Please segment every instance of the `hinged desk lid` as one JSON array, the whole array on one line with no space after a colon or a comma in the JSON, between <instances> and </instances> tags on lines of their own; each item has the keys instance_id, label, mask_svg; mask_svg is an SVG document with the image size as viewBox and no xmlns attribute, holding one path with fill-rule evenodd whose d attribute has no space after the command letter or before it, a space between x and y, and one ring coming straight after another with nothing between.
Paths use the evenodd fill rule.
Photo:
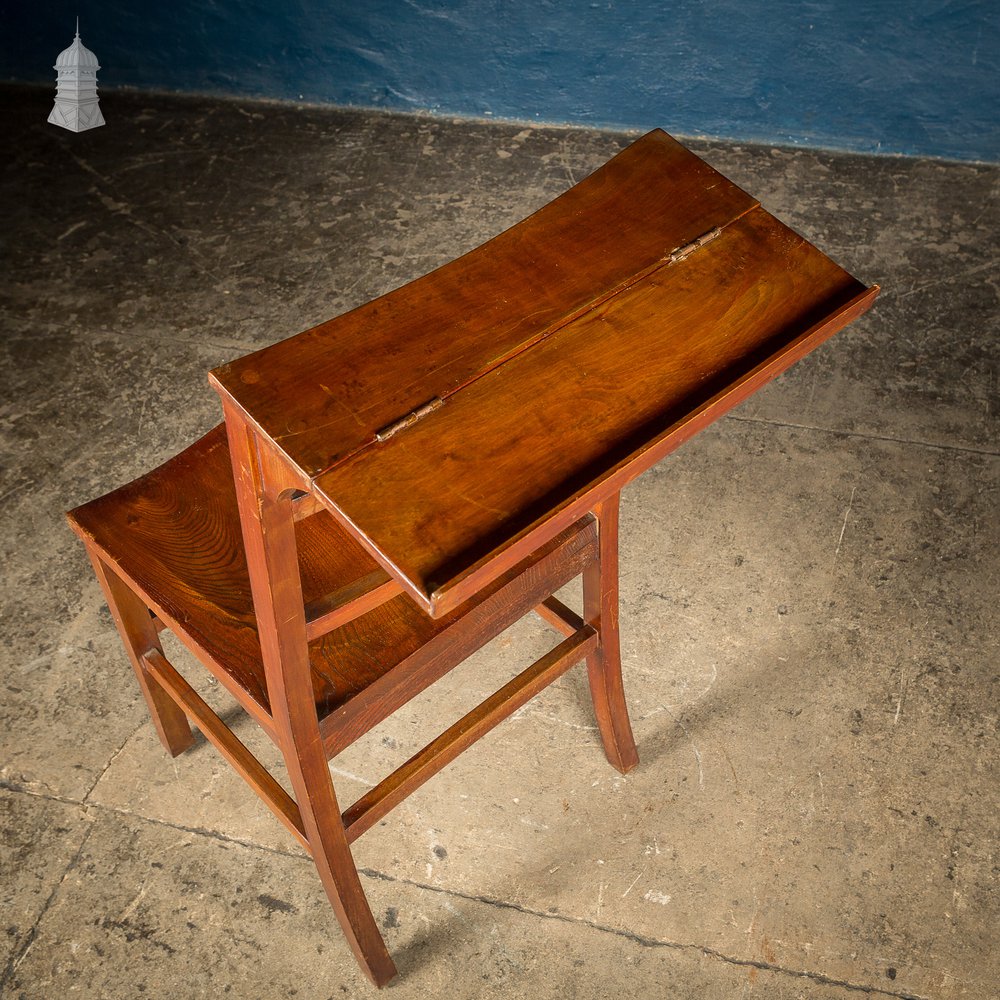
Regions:
<instances>
[{"instance_id":1,"label":"hinged desk lid","mask_svg":"<svg viewBox=\"0 0 1000 1000\"><path fill-rule=\"evenodd\" d=\"M431 615L445 613L775 375L866 309L876 295L758 206L755 201L659 130L644 137L588 178L533 216L462 258L353 312L212 372L213 380L313 483L314 491Z\"/></svg>"},{"instance_id":2,"label":"hinged desk lid","mask_svg":"<svg viewBox=\"0 0 1000 1000\"><path fill-rule=\"evenodd\" d=\"M375 433L436 397L443 398L637 276L714 226L723 226L756 206L756 201L661 130L636 142L584 180L528 218L474 250L427 275L326 323L213 370L212 377L307 476L313 476L375 440Z\"/></svg>"}]
</instances>

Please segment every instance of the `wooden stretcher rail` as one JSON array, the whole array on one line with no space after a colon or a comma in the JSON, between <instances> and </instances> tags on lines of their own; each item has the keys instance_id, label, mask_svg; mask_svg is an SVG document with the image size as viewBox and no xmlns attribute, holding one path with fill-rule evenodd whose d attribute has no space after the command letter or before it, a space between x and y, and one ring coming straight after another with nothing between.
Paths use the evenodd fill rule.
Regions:
<instances>
[{"instance_id":1,"label":"wooden stretcher rail","mask_svg":"<svg viewBox=\"0 0 1000 1000\"><path fill-rule=\"evenodd\" d=\"M453 620L449 626L397 664L393 670L375 680L343 707L322 719L320 727L328 758L339 753L362 735L463 661L476 647L465 639L472 622L478 634L495 636L535 608L544 597L585 571L597 554L598 532L596 519L589 514L544 545L530 557L530 563L496 581L490 593L461 621Z\"/></svg>"},{"instance_id":2,"label":"wooden stretcher rail","mask_svg":"<svg viewBox=\"0 0 1000 1000\"><path fill-rule=\"evenodd\" d=\"M306 850L310 850L303 826L300 811L296 803L257 759L158 650L149 650L143 657L145 667L166 692L201 730Z\"/></svg>"},{"instance_id":3,"label":"wooden stretcher rail","mask_svg":"<svg viewBox=\"0 0 1000 1000\"><path fill-rule=\"evenodd\" d=\"M565 635L572 635L584 626L584 620L556 597L550 596L533 610L547 623Z\"/></svg>"},{"instance_id":4,"label":"wooden stretcher rail","mask_svg":"<svg viewBox=\"0 0 1000 1000\"><path fill-rule=\"evenodd\" d=\"M381 570L376 570L323 598L308 604L305 608L307 640L312 641L366 613L402 593L402 586Z\"/></svg>"},{"instance_id":5,"label":"wooden stretcher rail","mask_svg":"<svg viewBox=\"0 0 1000 1000\"><path fill-rule=\"evenodd\" d=\"M348 840L352 842L381 819L393 808L470 746L582 659L596 650L598 645L598 633L592 626L584 625L581 629L562 642L457 722L359 799L342 814Z\"/></svg>"}]
</instances>

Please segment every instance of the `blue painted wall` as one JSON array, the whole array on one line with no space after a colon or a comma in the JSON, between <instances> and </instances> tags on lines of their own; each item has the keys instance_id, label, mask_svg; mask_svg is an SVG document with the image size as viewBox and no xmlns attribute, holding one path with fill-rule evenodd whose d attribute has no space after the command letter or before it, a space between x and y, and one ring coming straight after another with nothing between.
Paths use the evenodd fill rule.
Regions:
<instances>
[{"instance_id":1,"label":"blue painted wall","mask_svg":"<svg viewBox=\"0 0 1000 1000\"><path fill-rule=\"evenodd\" d=\"M645 128L660 124L673 132L875 151L1000 161L1000 0L522 0L248 0L177 0L157 3L122 0L0 1L0 74L12 80L51 81L54 57L72 38L73 18L80 12L82 38L100 57L102 89L129 86L602 126Z\"/></svg>"}]
</instances>

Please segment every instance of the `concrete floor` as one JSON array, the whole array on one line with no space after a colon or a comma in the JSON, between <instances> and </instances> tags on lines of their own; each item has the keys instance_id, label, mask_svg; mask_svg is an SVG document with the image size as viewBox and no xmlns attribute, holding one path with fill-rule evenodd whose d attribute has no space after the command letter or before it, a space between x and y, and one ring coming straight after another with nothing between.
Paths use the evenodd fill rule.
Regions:
<instances>
[{"instance_id":1,"label":"concrete floor","mask_svg":"<svg viewBox=\"0 0 1000 1000\"><path fill-rule=\"evenodd\" d=\"M998 456L997 425L998 168L697 142L694 148L861 278L885 287L872 312L626 490L623 503L622 626L626 682L642 763L623 779L600 753L581 670L571 672L395 811L355 845L367 892L401 972L391 996L632 997L993 997L998 996L997 751ZM153 467L221 418L206 370L363 302L468 250L561 192L628 142L618 134L113 93L102 98L107 127L77 136L46 124L50 92L6 87L4 97L3 466L2 937L0 993L13 997L332 997L373 995L345 947L310 862L206 743L172 762L159 748L94 578L61 512ZM527 619L333 764L340 796L348 801L535 656L552 640L540 622ZM241 724L236 728L280 772L274 753Z\"/></svg>"}]
</instances>

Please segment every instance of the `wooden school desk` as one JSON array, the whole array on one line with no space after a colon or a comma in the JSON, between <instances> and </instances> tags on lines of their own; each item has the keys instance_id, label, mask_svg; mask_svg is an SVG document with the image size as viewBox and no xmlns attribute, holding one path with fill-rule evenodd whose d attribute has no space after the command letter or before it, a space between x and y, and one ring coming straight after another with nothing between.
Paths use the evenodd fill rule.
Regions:
<instances>
[{"instance_id":1,"label":"wooden school desk","mask_svg":"<svg viewBox=\"0 0 1000 1000\"><path fill-rule=\"evenodd\" d=\"M663 131L653 131L529 218L457 260L345 315L216 369L209 378L221 397L226 424L158 470L70 515L91 553L164 742L174 754L189 745L192 718L311 853L348 941L366 973L380 986L396 974L358 879L348 845L424 781L572 665L584 658L607 758L622 772L638 763L622 686L618 640L617 519L622 487L865 311L877 296ZM337 802L327 762L332 757L532 608L566 638L344 811ZM155 638L164 626L175 631L282 748L294 795L284 792L166 660ZM582 615L566 607L551 594L577 574L584 576Z\"/></svg>"}]
</instances>

